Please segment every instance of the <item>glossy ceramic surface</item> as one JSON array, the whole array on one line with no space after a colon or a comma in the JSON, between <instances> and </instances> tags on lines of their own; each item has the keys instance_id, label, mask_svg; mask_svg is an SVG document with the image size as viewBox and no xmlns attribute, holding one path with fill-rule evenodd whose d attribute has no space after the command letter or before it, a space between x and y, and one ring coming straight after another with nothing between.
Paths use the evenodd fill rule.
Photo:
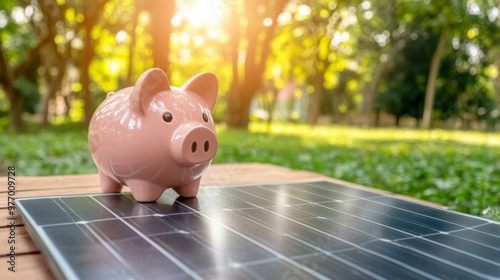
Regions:
<instances>
[{"instance_id":1,"label":"glossy ceramic surface","mask_svg":"<svg viewBox=\"0 0 500 280\"><path fill-rule=\"evenodd\" d=\"M94 113L90 123L88 137L90 150L94 161L98 168L101 182L101 187L104 192L121 192L123 185L129 186L136 201L149 202L157 200L166 188L172 188L180 195L186 197L196 196L202 174L215 155L218 147L213 119L211 113L217 97L218 81L213 73L205 72L192 77L179 88L171 86L166 75L162 70L154 68L143 73L134 86L110 93Z\"/></svg>"}]
</instances>

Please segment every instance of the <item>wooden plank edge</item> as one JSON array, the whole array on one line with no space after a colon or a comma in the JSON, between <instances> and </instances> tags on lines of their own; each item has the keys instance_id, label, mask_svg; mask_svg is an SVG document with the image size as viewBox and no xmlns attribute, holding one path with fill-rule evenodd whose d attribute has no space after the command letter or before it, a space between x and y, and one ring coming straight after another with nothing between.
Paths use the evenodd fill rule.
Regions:
<instances>
[{"instance_id":1,"label":"wooden plank edge","mask_svg":"<svg viewBox=\"0 0 500 280\"><path fill-rule=\"evenodd\" d=\"M38 253L32 254L24 254L16 255L15 264L15 272L8 271L10 258L7 256L0 256L0 263L2 264L2 268L0 268L6 272L2 272L2 279L9 280L29 279L46 280L56 279L55 275L50 271L48 264L42 254Z\"/></svg>"},{"instance_id":2,"label":"wooden plank edge","mask_svg":"<svg viewBox=\"0 0 500 280\"><path fill-rule=\"evenodd\" d=\"M6 241L1 243L0 250L0 255L5 256L11 252L10 247L12 246L16 247L14 251L16 255L21 254L39 253L40 251L34 243L26 230L25 226L19 226L19 225L15 227L13 235L11 235L11 229L5 227L0 229L0 236L7 238L13 236L13 238L7 240L13 240L13 243L9 243Z\"/></svg>"}]
</instances>

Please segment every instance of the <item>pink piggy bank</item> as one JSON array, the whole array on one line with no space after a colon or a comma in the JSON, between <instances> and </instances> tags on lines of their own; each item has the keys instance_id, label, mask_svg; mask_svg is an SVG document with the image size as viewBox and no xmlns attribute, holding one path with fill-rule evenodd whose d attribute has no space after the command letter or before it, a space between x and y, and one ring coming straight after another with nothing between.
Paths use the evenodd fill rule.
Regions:
<instances>
[{"instance_id":1,"label":"pink piggy bank","mask_svg":"<svg viewBox=\"0 0 500 280\"><path fill-rule=\"evenodd\" d=\"M197 195L202 174L216 154L218 143L216 137L214 124L211 113L217 97L218 83L216 76L212 73L201 73L188 80L179 88L171 86L163 70L153 68L143 73L134 86L120 90L115 93L111 92L94 113L89 126L88 141L93 160L98 168L102 192L120 192L124 184L130 188L133 196L138 202L149 202L157 200L167 188L172 188L182 197L193 197Z\"/></svg>"}]
</instances>

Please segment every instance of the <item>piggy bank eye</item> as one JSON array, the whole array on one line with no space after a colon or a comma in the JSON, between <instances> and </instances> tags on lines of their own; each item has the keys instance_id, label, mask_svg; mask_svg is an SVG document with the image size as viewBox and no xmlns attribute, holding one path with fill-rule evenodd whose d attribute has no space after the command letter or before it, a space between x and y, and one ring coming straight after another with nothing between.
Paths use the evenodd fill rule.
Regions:
<instances>
[{"instance_id":1,"label":"piggy bank eye","mask_svg":"<svg viewBox=\"0 0 500 280\"><path fill-rule=\"evenodd\" d=\"M168 123L172 121L173 119L173 117L171 113L168 112L163 115L163 120Z\"/></svg>"},{"instance_id":2,"label":"piggy bank eye","mask_svg":"<svg viewBox=\"0 0 500 280\"><path fill-rule=\"evenodd\" d=\"M208 115L205 113L204 112L202 116L204 121L207 122L208 122L209 118L208 120Z\"/></svg>"}]
</instances>

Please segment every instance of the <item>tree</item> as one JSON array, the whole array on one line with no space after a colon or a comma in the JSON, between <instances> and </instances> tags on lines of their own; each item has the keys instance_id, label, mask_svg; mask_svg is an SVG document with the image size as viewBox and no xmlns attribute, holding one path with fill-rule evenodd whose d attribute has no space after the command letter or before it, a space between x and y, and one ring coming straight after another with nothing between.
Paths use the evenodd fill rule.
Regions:
<instances>
[{"instance_id":1,"label":"tree","mask_svg":"<svg viewBox=\"0 0 500 280\"><path fill-rule=\"evenodd\" d=\"M481 1L467 2L454 0L448 1L435 1L421 9L427 16L431 16L428 26L439 32L440 36L436 48L432 57L432 61L428 77L426 91L426 95L422 126L430 129L434 105L436 81L438 77L439 70L446 46L449 46L449 41L450 37L458 36L471 26L484 27L488 18L487 13L494 5L488 1Z\"/></svg>"},{"instance_id":2,"label":"tree","mask_svg":"<svg viewBox=\"0 0 500 280\"><path fill-rule=\"evenodd\" d=\"M276 87L281 88L290 80L303 86L303 93L301 94L307 102L306 122L313 125L317 123L320 115L328 116L332 119L338 121L351 107L355 107L357 93L353 92L358 83L355 79L358 75L355 63L351 63L356 49L354 36L350 36L350 32L355 29L355 9L352 9L351 2L342 2L299 0L301 1L291 1L279 19L279 31L273 43L273 53L270 58L269 68L266 74L266 79L273 80Z\"/></svg>"},{"instance_id":3,"label":"tree","mask_svg":"<svg viewBox=\"0 0 500 280\"><path fill-rule=\"evenodd\" d=\"M500 98L495 92L493 81L495 77L494 72L495 66L491 65L492 59L492 52L494 58L494 52L500 39L499 35L493 30L496 30L494 21L489 20L482 26L481 30L482 36L475 32L474 26L467 32L457 35L452 38L452 47L454 51L449 53L443 57L440 74L441 79L446 80L445 86L438 87L440 92L436 96L436 100L434 108L438 115L440 120L461 119L463 127L470 128L473 122L478 122L485 121L494 126L495 118L495 111L498 111Z\"/></svg>"},{"instance_id":4,"label":"tree","mask_svg":"<svg viewBox=\"0 0 500 280\"><path fill-rule=\"evenodd\" d=\"M359 5L360 11L356 14L358 19L361 34L357 36L359 48L358 59L369 62L363 74L367 77L362 93L363 99L361 111L362 120L365 125L369 125L374 124L375 119L373 118L374 106L381 85L394 64L396 58L404 48L410 39L410 35L412 31L412 26L416 23L410 22L401 15L401 5L398 5L397 1L372 1L368 2L360 1Z\"/></svg>"},{"instance_id":5,"label":"tree","mask_svg":"<svg viewBox=\"0 0 500 280\"><path fill-rule=\"evenodd\" d=\"M22 109L21 110L22 102L22 96L19 94L14 92L13 78L7 62L5 57L2 45L1 36L0 39L0 83L3 89L7 96L10 103L10 107L9 114L10 114L11 126L18 131L22 131L25 129L24 124L21 117Z\"/></svg>"},{"instance_id":6,"label":"tree","mask_svg":"<svg viewBox=\"0 0 500 280\"><path fill-rule=\"evenodd\" d=\"M220 96L216 112L218 120L226 118L229 126L246 127L249 121L249 106L257 93L267 92L269 109L273 108L278 91L290 82L297 85L293 94L300 99L300 117L313 125L323 115L334 121L344 120L360 111L371 119L374 107L393 113L398 119L408 116L420 119L423 115L423 99L428 103L426 113L434 111L436 120L459 118L466 122L498 117L500 109L491 105L498 100L492 93L491 82L497 75L498 63L492 66L492 61L499 58L493 52L500 39L498 9L488 0L427 2L402 0L355 0L334 2L325 0L220 1L216 3L204 1L120 0L102 0L87 2L80 0L21 1L7 0L0 3L0 81L2 98L9 100L11 126L22 128L22 112L41 113L42 123L50 123L55 102L65 101L66 108L56 114L67 114L74 120L89 121L95 107L107 92L131 85L138 74L150 67L159 67L167 71L173 83L178 85L198 71L215 71L220 79Z\"/></svg>"},{"instance_id":7,"label":"tree","mask_svg":"<svg viewBox=\"0 0 500 280\"><path fill-rule=\"evenodd\" d=\"M331 26L328 24L332 15L336 11L339 6L335 6L332 10L328 8L327 3L321 2L316 4L308 3L308 7L311 9L309 21L305 24L306 32L309 36L311 44L312 56L311 60L313 65L310 77L310 84L312 84L314 90L310 95L309 102L308 123L312 125L317 124L321 110L321 106L325 93L325 73L330 65L333 62L330 55L331 49L331 40L332 34L331 30L336 30L342 21L341 16Z\"/></svg>"},{"instance_id":8,"label":"tree","mask_svg":"<svg viewBox=\"0 0 500 280\"><path fill-rule=\"evenodd\" d=\"M235 81L228 95L228 107L227 124L232 127L246 128L249 122L249 114L250 104L258 89L261 87L263 75L268 57L270 52L270 44L273 37L276 26L277 19L286 4L287 0L275 0L271 1L261 0L255 1L245 1L245 6L244 17L232 24L239 25L244 25L244 37L239 37L245 39L245 57L243 69L243 73L240 73L239 64L234 61L232 62ZM233 58L238 59L238 56L233 55ZM233 48L233 52L238 51ZM227 32L234 34L234 32Z\"/></svg>"},{"instance_id":9,"label":"tree","mask_svg":"<svg viewBox=\"0 0 500 280\"><path fill-rule=\"evenodd\" d=\"M134 60L136 48L136 44L138 35L137 33L138 21L139 15L142 9L143 3L138 1L134 10L132 14L132 18L130 26L128 32L130 35L130 41L128 57L127 59L128 63L126 69L126 75L124 83L125 86L131 86L135 83L132 80L133 71L134 67ZM167 65L165 71L167 71L168 67Z\"/></svg>"},{"instance_id":10,"label":"tree","mask_svg":"<svg viewBox=\"0 0 500 280\"><path fill-rule=\"evenodd\" d=\"M25 131L25 125L22 117L23 109L26 108L25 100L31 96L38 97L38 90L36 84L36 72L40 59L40 51L44 46L50 42L50 38L46 36L37 41L34 36L32 26L36 25L40 18L25 16L25 7L16 5L19 3L12 1L5 1L0 6L1 10L9 11L18 17L15 21L11 18L6 25L0 32L0 85L6 94L10 104L9 114L11 127L17 131ZM32 109L30 113L35 113Z\"/></svg>"},{"instance_id":11,"label":"tree","mask_svg":"<svg viewBox=\"0 0 500 280\"><path fill-rule=\"evenodd\" d=\"M66 61L69 57L70 45L68 41L62 51L58 50L58 46L55 40L57 34L56 25L57 21L60 24L65 21L64 17L65 7L59 5L54 1L40 1L39 4L43 19L37 30L38 39L42 40L44 36L50 39L46 45L40 50L41 54L41 66L43 70L42 78L44 86L44 91L41 104L41 124L46 126L49 122L49 106L50 102L55 96L56 92L60 90L61 88L62 81L66 71L67 62Z\"/></svg>"},{"instance_id":12,"label":"tree","mask_svg":"<svg viewBox=\"0 0 500 280\"><path fill-rule=\"evenodd\" d=\"M452 40L453 51L444 52L439 72L435 74L438 78L434 87L435 93L435 103L433 107L440 120L447 120L460 119L465 127L469 128L471 123L475 121L487 120L489 115L497 108L493 86L488 71L490 67L486 57L482 52L487 52L496 43L495 35L480 37L472 36L466 32L465 34L455 35ZM377 99L377 107L395 116L397 126L402 117L412 117L418 120L422 117L424 105L426 98L425 93L428 88L427 77L428 71L435 60L429 59L435 56L435 48L442 36L434 29L430 27L426 30L419 30L408 45L395 60L395 65L388 74L392 79L386 81L387 87ZM484 25L483 32L487 33L488 27Z\"/></svg>"},{"instance_id":13,"label":"tree","mask_svg":"<svg viewBox=\"0 0 500 280\"><path fill-rule=\"evenodd\" d=\"M425 103L423 113L423 127L427 129L430 127L431 122L431 118L432 112L434 108L434 103L436 88L436 82L441 64L445 46L448 40L448 28L444 27L440 34L438 43L434 53L432 57L427 83L425 97Z\"/></svg>"},{"instance_id":14,"label":"tree","mask_svg":"<svg viewBox=\"0 0 500 280\"><path fill-rule=\"evenodd\" d=\"M364 27L362 32L378 32L371 36L359 36L361 42L368 42L364 45L370 52L376 48L370 46L368 38L379 39L383 37L384 53L384 59L372 73L370 82L363 93L363 111L365 118L370 115L370 110L372 99L381 84L384 95L377 100L379 107L391 111L398 111L399 109L387 107L383 100L387 101L392 100L397 96L404 99L401 92L407 92L408 86L401 80L398 87L394 87L394 81L389 81L396 75L406 71L411 71L400 64L393 70L389 69L403 49L408 47L408 42L420 40L428 34L434 39L427 42L432 45L433 50L428 57L424 58L422 54L427 53L429 46L417 44L425 49L414 52L422 58L429 61L425 82L426 87L425 108L422 112L423 120L424 127L428 127L432 118L432 111L436 109L434 102L442 83L451 82L450 78L441 77L440 65L443 58L453 54L450 49L451 41L461 40L470 41L470 38L461 38L463 34L479 33L478 38L497 37L492 33L486 32L490 25L496 25L493 29L498 30L498 24L494 24L493 13L494 6L487 1L458 1L452 0L426 3L419 1L401 1L397 2L377 1L370 1L370 5L361 2L360 7L369 6L370 17L374 11L372 18L367 19L364 13L358 13L360 22ZM421 64L418 62L411 62L411 58L406 55L406 67L410 67ZM375 65L376 56L372 56L370 62ZM421 79L414 81L421 85ZM411 78L406 81L412 83ZM386 14L387 10L392 12ZM413 50L416 45L412 45ZM415 93L419 91L410 91Z\"/></svg>"},{"instance_id":15,"label":"tree","mask_svg":"<svg viewBox=\"0 0 500 280\"><path fill-rule=\"evenodd\" d=\"M147 10L151 18L151 22L149 26L152 42L151 48L153 55L153 66L162 69L168 73L169 67L169 61L168 56L170 52L170 35L172 31L171 22L175 9L175 1L171 0L166 1L164 0L144 0L144 9Z\"/></svg>"},{"instance_id":16,"label":"tree","mask_svg":"<svg viewBox=\"0 0 500 280\"><path fill-rule=\"evenodd\" d=\"M395 57L393 67L391 67L386 76L391 78L385 80L385 88L375 100L375 108L386 112L395 116L396 126L398 126L402 117L409 117L414 118L418 121L421 118L424 104L426 74L429 68L429 58L432 54L437 39L432 29L427 31L423 30L415 34L406 47Z\"/></svg>"},{"instance_id":17,"label":"tree","mask_svg":"<svg viewBox=\"0 0 500 280\"><path fill-rule=\"evenodd\" d=\"M95 54L95 41L92 35L93 28L98 24L104 6L108 0L102 0L98 1L82 2L80 7L83 13L84 19L82 23L82 31L84 34L84 47L80 66L84 108L84 123L88 124L90 121L94 111L92 100L92 93L90 87L90 74L89 70L90 64Z\"/></svg>"}]
</instances>

